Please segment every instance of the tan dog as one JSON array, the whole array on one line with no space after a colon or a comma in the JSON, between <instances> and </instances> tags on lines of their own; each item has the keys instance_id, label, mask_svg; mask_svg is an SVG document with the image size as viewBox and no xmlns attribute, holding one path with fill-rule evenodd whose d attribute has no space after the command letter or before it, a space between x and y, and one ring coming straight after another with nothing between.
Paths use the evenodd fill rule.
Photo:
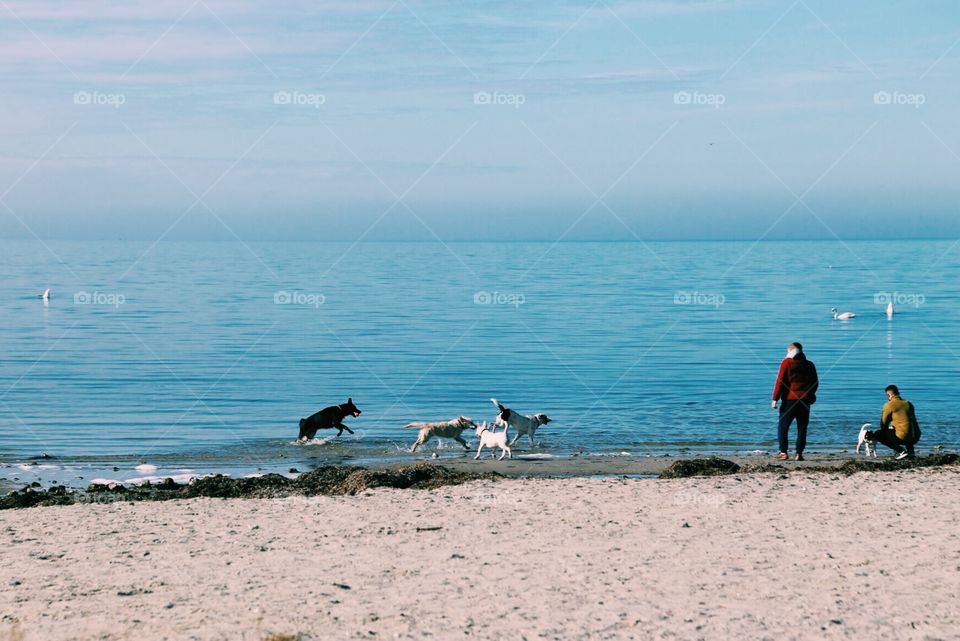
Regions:
<instances>
[{"instance_id":1,"label":"tan dog","mask_svg":"<svg viewBox=\"0 0 960 641\"><path fill-rule=\"evenodd\" d=\"M411 452L416 452L417 448L425 443L433 437L454 439L466 449L469 449L466 442L461 435L464 430L477 427L468 417L461 416L452 420L440 422L413 422L403 426L404 429L419 429L419 435L417 441L413 444Z\"/></svg>"}]
</instances>

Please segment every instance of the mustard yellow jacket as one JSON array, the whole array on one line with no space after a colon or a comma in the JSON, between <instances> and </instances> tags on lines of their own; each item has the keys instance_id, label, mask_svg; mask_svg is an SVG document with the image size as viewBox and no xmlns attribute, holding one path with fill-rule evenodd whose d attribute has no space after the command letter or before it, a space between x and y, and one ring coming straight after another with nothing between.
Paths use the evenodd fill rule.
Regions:
<instances>
[{"instance_id":1,"label":"mustard yellow jacket","mask_svg":"<svg viewBox=\"0 0 960 641\"><path fill-rule=\"evenodd\" d=\"M895 397L884 405L882 413L881 426L885 430L892 424L897 437L904 442L915 442L919 437L919 427L912 403L899 397Z\"/></svg>"}]
</instances>

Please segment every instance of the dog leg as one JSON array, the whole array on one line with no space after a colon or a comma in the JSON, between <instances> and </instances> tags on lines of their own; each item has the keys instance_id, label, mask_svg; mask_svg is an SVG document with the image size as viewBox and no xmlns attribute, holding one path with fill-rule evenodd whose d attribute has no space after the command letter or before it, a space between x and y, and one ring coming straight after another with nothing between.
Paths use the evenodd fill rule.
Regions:
<instances>
[{"instance_id":1,"label":"dog leg","mask_svg":"<svg viewBox=\"0 0 960 641\"><path fill-rule=\"evenodd\" d=\"M455 440L459 443L467 450L469 450L469 448L465 440L460 437L455 437Z\"/></svg>"},{"instance_id":2,"label":"dog leg","mask_svg":"<svg viewBox=\"0 0 960 641\"><path fill-rule=\"evenodd\" d=\"M535 444L533 432L531 432L527 435L529 436L530 444L531 448L535 448Z\"/></svg>"},{"instance_id":3,"label":"dog leg","mask_svg":"<svg viewBox=\"0 0 960 641\"><path fill-rule=\"evenodd\" d=\"M518 433L514 438L509 444L511 446L515 445L522 435L522 434L518 432Z\"/></svg>"},{"instance_id":4,"label":"dog leg","mask_svg":"<svg viewBox=\"0 0 960 641\"><path fill-rule=\"evenodd\" d=\"M501 449L501 453L497 460L503 460L503 459L506 454L506 449L502 448Z\"/></svg>"},{"instance_id":5,"label":"dog leg","mask_svg":"<svg viewBox=\"0 0 960 641\"><path fill-rule=\"evenodd\" d=\"M411 453L415 453L417 449L423 442L420 438L418 438L413 445L411 451Z\"/></svg>"},{"instance_id":6,"label":"dog leg","mask_svg":"<svg viewBox=\"0 0 960 641\"><path fill-rule=\"evenodd\" d=\"M347 426L341 423L341 424L336 425L340 431L339 433L338 431L338 437L343 430L347 431L351 435L355 433Z\"/></svg>"},{"instance_id":7,"label":"dog leg","mask_svg":"<svg viewBox=\"0 0 960 641\"><path fill-rule=\"evenodd\" d=\"M512 459L512 452L510 448L508 446L506 449L506 453L508 457L508 458Z\"/></svg>"},{"instance_id":8,"label":"dog leg","mask_svg":"<svg viewBox=\"0 0 960 641\"><path fill-rule=\"evenodd\" d=\"M483 449L483 445L481 444L478 448L477 454L474 459L475 460L476 460L480 459L482 450Z\"/></svg>"}]
</instances>

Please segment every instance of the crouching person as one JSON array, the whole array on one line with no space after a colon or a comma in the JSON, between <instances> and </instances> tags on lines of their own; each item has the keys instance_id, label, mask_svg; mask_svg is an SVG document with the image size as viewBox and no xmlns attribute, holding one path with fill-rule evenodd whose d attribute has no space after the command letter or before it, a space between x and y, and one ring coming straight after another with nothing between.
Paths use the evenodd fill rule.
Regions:
<instances>
[{"instance_id":1,"label":"crouching person","mask_svg":"<svg viewBox=\"0 0 960 641\"><path fill-rule=\"evenodd\" d=\"M872 439L894 450L897 460L908 458L912 460L915 456L914 447L921 437L921 431L915 413L915 409L912 403L901 398L897 385L888 385L885 390L888 400L882 410L881 428L870 435Z\"/></svg>"}]
</instances>

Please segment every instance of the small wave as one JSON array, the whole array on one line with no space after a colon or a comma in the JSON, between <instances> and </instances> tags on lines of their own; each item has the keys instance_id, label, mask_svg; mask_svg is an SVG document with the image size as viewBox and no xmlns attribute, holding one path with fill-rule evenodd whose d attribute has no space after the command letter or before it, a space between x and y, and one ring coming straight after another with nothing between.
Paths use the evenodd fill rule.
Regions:
<instances>
[{"instance_id":1,"label":"small wave","mask_svg":"<svg viewBox=\"0 0 960 641\"><path fill-rule=\"evenodd\" d=\"M120 481L115 479L95 478L90 481L91 485L120 485L124 484Z\"/></svg>"},{"instance_id":2,"label":"small wave","mask_svg":"<svg viewBox=\"0 0 960 641\"><path fill-rule=\"evenodd\" d=\"M554 455L542 453L530 453L528 454L519 454L513 457L514 458L522 460L549 460L558 458Z\"/></svg>"},{"instance_id":3,"label":"small wave","mask_svg":"<svg viewBox=\"0 0 960 641\"><path fill-rule=\"evenodd\" d=\"M140 485L148 483L159 483L171 478L176 483L180 484L187 483L195 479L208 477L213 475L211 474L198 475L192 473L188 474L181 474L157 476L147 476L130 479L125 482L134 485ZM224 476L229 476L229 474L224 474Z\"/></svg>"},{"instance_id":4,"label":"small wave","mask_svg":"<svg viewBox=\"0 0 960 641\"><path fill-rule=\"evenodd\" d=\"M150 464L141 464L134 468L138 473L143 474L151 474L157 471L157 466Z\"/></svg>"},{"instance_id":5,"label":"small wave","mask_svg":"<svg viewBox=\"0 0 960 641\"><path fill-rule=\"evenodd\" d=\"M297 440L289 443L289 444L302 447L311 446L316 446L325 445L330 443L332 439L326 438L328 439L314 438L314 439L303 441L305 440Z\"/></svg>"}]
</instances>

